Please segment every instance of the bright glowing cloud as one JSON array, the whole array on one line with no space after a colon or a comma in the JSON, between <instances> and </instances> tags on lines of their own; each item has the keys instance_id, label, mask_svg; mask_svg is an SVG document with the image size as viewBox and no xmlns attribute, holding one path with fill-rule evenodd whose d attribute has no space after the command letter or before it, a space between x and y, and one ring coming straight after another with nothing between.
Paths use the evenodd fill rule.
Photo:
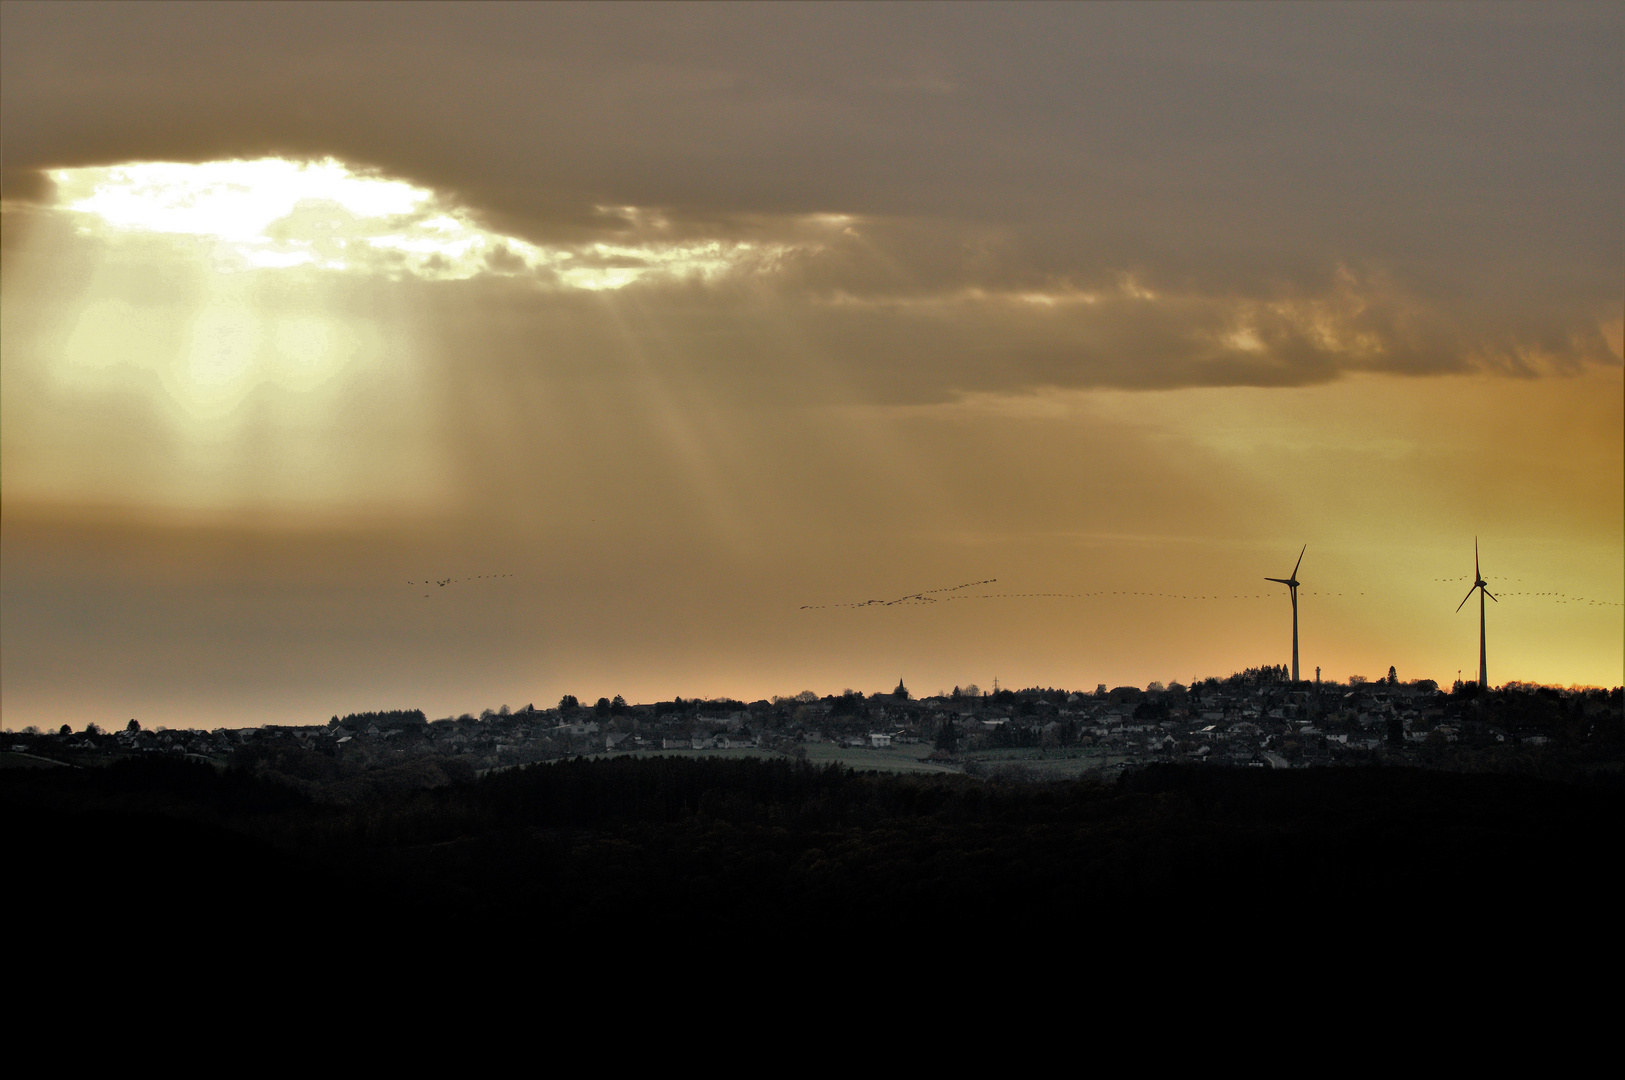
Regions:
<instances>
[{"instance_id":1,"label":"bright glowing cloud","mask_svg":"<svg viewBox=\"0 0 1625 1080\"><path fill-rule=\"evenodd\" d=\"M389 218L411 213L431 199L431 192L396 180L356 174L335 160L303 163L269 158L252 161L218 161L188 164L159 162L58 170L51 174L68 209L97 215L111 225L129 229L214 236L227 241L252 242L268 239L265 231L274 222L289 216L300 204L313 200L331 203L360 218Z\"/></svg>"},{"instance_id":2,"label":"bright glowing cloud","mask_svg":"<svg viewBox=\"0 0 1625 1080\"><path fill-rule=\"evenodd\" d=\"M765 270L796 245L711 239L673 240L659 235L670 223L637 207L615 211L637 237L631 242L543 246L483 229L466 209L450 205L432 190L373 173L357 171L334 159L304 162L267 158L190 164L161 162L53 170L62 208L85 217L84 230L112 234L166 234L208 241L217 270L288 269L301 266L455 281L482 275L530 275L543 286L591 290L618 289L646 279L720 278L734 272ZM826 227L839 230L847 219L832 216Z\"/></svg>"}]
</instances>

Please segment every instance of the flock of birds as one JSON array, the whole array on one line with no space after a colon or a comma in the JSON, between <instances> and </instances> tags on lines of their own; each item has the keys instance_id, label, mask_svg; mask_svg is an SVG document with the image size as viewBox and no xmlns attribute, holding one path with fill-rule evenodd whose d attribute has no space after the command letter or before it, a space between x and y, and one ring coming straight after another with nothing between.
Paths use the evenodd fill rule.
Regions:
<instances>
[{"instance_id":1,"label":"flock of birds","mask_svg":"<svg viewBox=\"0 0 1625 1080\"><path fill-rule=\"evenodd\" d=\"M489 580L514 577L514 573L499 573L501 574L478 575L460 578L431 579L422 581L407 581L408 586L426 587L431 585L441 587L462 582ZM433 594L423 594L426 599Z\"/></svg>"},{"instance_id":2,"label":"flock of birds","mask_svg":"<svg viewBox=\"0 0 1625 1080\"><path fill-rule=\"evenodd\" d=\"M878 607L931 604L960 600L986 600L1040 598L1058 598L1079 599L1110 596L1127 596L1187 600L1251 599L1269 599L1267 594L1179 594L1150 591L1120 590L1102 590L1081 593L1059 592L1009 592L969 594L958 591L994 582L998 579L988 579L984 581L915 593L889 600L869 600L860 602L802 605L798 610L811 610ZM1302 595L1321 596L1341 596L1346 594L1327 592L1323 593L1304 590ZM1348 595L1365 595L1361 592Z\"/></svg>"},{"instance_id":3,"label":"flock of birds","mask_svg":"<svg viewBox=\"0 0 1625 1080\"><path fill-rule=\"evenodd\" d=\"M1511 597L1544 598L1549 599L1556 603L1568 603L1592 606L1609 606L1618 607L1625 606L1625 602L1601 600L1568 594L1556 591L1499 591L1493 595L1497 600ZM1432 580L1443 583L1447 582L1451 583L1476 580L1472 575L1460 575L1452 577L1440 577ZM1521 578L1503 578L1503 581L1523 582Z\"/></svg>"},{"instance_id":4,"label":"flock of birds","mask_svg":"<svg viewBox=\"0 0 1625 1080\"><path fill-rule=\"evenodd\" d=\"M1165 592L1126 590L1101 590L1080 593L1062 592L999 592L969 593L964 591L996 583L998 579L991 578L954 586L921 591L890 599L874 599L858 602L801 605L798 610L852 609L906 605L924 605L963 600L995 600L1041 598L1080 599L1113 596L1178 600L1277 599L1277 594L1178 594ZM1575 596L1559 592L1514 591L1497 593L1497 598L1516 597L1543 598L1562 603L1622 607L1623 603ZM1342 592L1301 590L1302 595L1327 597L1364 596L1364 592ZM1453 582L1475 579L1471 575L1432 579L1439 582Z\"/></svg>"},{"instance_id":5,"label":"flock of birds","mask_svg":"<svg viewBox=\"0 0 1625 1080\"><path fill-rule=\"evenodd\" d=\"M891 606L909 604L931 604L948 600L974 598L972 597L948 595L962 590L995 583L997 578L990 578L955 586L921 591L890 600L871 600L854 603L842 603L819 605L802 605L800 610L835 608L856 608L876 606Z\"/></svg>"},{"instance_id":6,"label":"flock of birds","mask_svg":"<svg viewBox=\"0 0 1625 1080\"><path fill-rule=\"evenodd\" d=\"M1044 598L1081 599L1112 596L1201 601L1233 599L1274 599L1276 594L1187 594L1134 590L1100 590L1088 592L992 592L972 593L966 591L997 583L998 578L989 578L948 587L924 590L889 599L876 599L854 602L800 605L800 610L852 609L911 605L916 606L966 600L998 600ZM1544 599L1561 604L1622 607L1625 603L1575 596L1557 591L1504 591L1496 594L1498 599L1514 597ZM512 572L406 582L409 586L442 588L453 584L511 578L516 575ZM1302 590L1303 595L1331 597L1364 596L1364 592L1339 592ZM1440 583L1452 583L1475 579L1471 574L1431 579ZM1501 579L1521 583L1522 579Z\"/></svg>"}]
</instances>

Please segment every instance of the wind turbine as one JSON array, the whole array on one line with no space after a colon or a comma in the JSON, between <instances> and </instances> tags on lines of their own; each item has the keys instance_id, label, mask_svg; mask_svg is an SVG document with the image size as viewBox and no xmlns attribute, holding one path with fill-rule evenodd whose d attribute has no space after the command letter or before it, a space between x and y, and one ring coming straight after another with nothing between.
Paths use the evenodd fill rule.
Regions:
<instances>
[{"instance_id":1,"label":"wind turbine","mask_svg":"<svg viewBox=\"0 0 1625 1080\"><path fill-rule=\"evenodd\" d=\"M1477 538L1475 536L1475 582L1457 608L1458 613L1475 590L1480 591L1480 647L1479 686L1481 691L1488 689L1485 638L1485 611L1483 599L1486 596L1498 602L1495 597L1487 592L1487 583L1482 577L1479 565Z\"/></svg>"},{"instance_id":2,"label":"wind turbine","mask_svg":"<svg viewBox=\"0 0 1625 1080\"><path fill-rule=\"evenodd\" d=\"M1290 591L1293 613L1293 638L1291 675L1294 683L1299 681L1298 615L1297 610L1297 592L1300 582L1295 578L1306 548L1305 544L1291 576L1287 579L1269 578L1264 579L1288 585Z\"/></svg>"}]
</instances>

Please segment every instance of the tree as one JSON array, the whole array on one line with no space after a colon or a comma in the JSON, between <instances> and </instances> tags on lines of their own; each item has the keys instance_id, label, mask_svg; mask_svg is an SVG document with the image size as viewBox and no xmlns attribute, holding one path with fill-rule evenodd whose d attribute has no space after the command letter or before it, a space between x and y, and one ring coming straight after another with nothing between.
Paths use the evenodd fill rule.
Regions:
<instances>
[{"instance_id":1,"label":"tree","mask_svg":"<svg viewBox=\"0 0 1625 1080\"><path fill-rule=\"evenodd\" d=\"M1397 686L1398 682L1396 668L1391 665L1388 671L1386 680L1389 686Z\"/></svg>"},{"instance_id":2,"label":"tree","mask_svg":"<svg viewBox=\"0 0 1625 1080\"><path fill-rule=\"evenodd\" d=\"M141 729L138 719L132 718L126 726L126 731L130 733L138 733Z\"/></svg>"},{"instance_id":3,"label":"tree","mask_svg":"<svg viewBox=\"0 0 1625 1080\"><path fill-rule=\"evenodd\" d=\"M601 717L610 715L611 707L611 703L607 697L600 697L594 705L594 714Z\"/></svg>"},{"instance_id":4,"label":"tree","mask_svg":"<svg viewBox=\"0 0 1625 1080\"><path fill-rule=\"evenodd\" d=\"M561 712L569 712L578 709L580 705L576 695L567 694L562 696L559 702L558 707Z\"/></svg>"},{"instance_id":5,"label":"tree","mask_svg":"<svg viewBox=\"0 0 1625 1080\"><path fill-rule=\"evenodd\" d=\"M938 729L934 743L935 748L951 754L957 749L958 741L958 730L951 717L944 719Z\"/></svg>"}]
</instances>

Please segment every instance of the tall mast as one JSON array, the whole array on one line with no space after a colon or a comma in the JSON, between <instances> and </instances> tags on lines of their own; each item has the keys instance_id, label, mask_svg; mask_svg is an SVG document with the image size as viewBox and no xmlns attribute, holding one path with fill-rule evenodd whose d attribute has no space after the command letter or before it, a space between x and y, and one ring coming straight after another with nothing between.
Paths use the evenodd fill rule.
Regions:
<instances>
[{"instance_id":1,"label":"tall mast","mask_svg":"<svg viewBox=\"0 0 1625 1080\"><path fill-rule=\"evenodd\" d=\"M1289 579L1268 578L1264 579L1284 584L1289 587L1293 614L1293 634L1291 676L1294 683L1299 681L1298 613L1297 595L1300 582L1295 578L1306 548L1305 544Z\"/></svg>"}]
</instances>

